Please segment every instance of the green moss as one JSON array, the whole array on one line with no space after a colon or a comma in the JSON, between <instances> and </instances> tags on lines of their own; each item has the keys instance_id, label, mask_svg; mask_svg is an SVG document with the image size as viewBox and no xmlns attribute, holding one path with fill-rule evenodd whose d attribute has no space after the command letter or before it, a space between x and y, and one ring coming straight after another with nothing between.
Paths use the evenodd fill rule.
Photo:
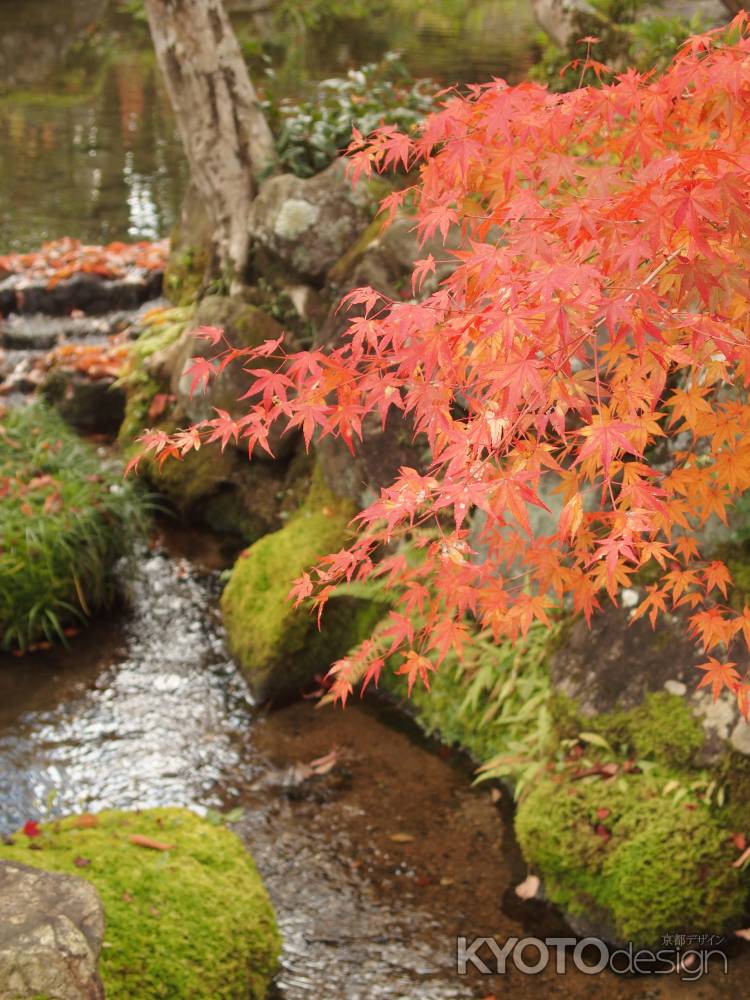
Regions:
<instances>
[{"instance_id":1,"label":"green moss","mask_svg":"<svg viewBox=\"0 0 750 1000\"><path fill-rule=\"evenodd\" d=\"M165 808L132 813L115 811L100 813L96 827L80 828L75 817L44 825L44 835L31 843L20 833L12 846L0 845L0 859L20 861L42 869L84 877L96 887L104 904L106 927L100 967L108 1000L175 1000L181 998L216 1000L263 1000L277 964L279 941L273 910L252 859L233 832L202 820L185 809ZM175 846L167 852L144 849L129 842L134 833Z\"/></svg>"},{"instance_id":2,"label":"green moss","mask_svg":"<svg viewBox=\"0 0 750 1000\"><path fill-rule=\"evenodd\" d=\"M349 521L354 512L351 506L330 494L317 475L306 502L281 529L265 536L246 550L235 565L221 602L230 650L246 673L256 695L262 700L282 700L296 695L310 680L369 633L383 613L384 607L374 602L333 598L323 616L321 631L307 607L294 609L288 596L295 579L311 568L322 555L340 550L347 542Z\"/></svg>"},{"instance_id":3,"label":"green moss","mask_svg":"<svg viewBox=\"0 0 750 1000\"><path fill-rule=\"evenodd\" d=\"M163 286L166 297L177 306L184 306L194 303L199 297L207 282L211 263L211 254L209 248L197 246L189 246L174 250L170 254L164 273ZM179 241L179 233L173 233L171 242L174 247Z\"/></svg>"},{"instance_id":4,"label":"green moss","mask_svg":"<svg viewBox=\"0 0 750 1000\"><path fill-rule=\"evenodd\" d=\"M610 923L614 937L643 944L657 944L662 935L685 927L721 932L741 917L748 889L746 876L731 866L736 854L729 841L729 833L702 803L670 796L658 779L640 773L607 781L597 778L574 781L543 778L520 804L516 816L516 834L527 862L544 878L546 895L569 913L589 919L595 916Z\"/></svg>"},{"instance_id":5,"label":"green moss","mask_svg":"<svg viewBox=\"0 0 750 1000\"><path fill-rule=\"evenodd\" d=\"M147 459L143 469L148 479L159 492L170 500L180 512L186 512L197 503L214 493L222 483L227 482L231 476L234 465L235 456L231 448L222 451L217 447L205 447L195 451L190 451L181 459L168 459L161 464L152 459Z\"/></svg>"},{"instance_id":6,"label":"green moss","mask_svg":"<svg viewBox=\"0 0 750 1000\"><path fill-rule=\"evenodd\" d=\"M66 626L84 620L92 610L108 605L118 592L113 567L117 559L126 554L145 522L145 506L133 483L123 482L121 469L103 461L94 449L77 438L54 412L39 404L9 412L0 425L0 646L25 648L36 641L58 638Z\"/></svg>"},{"instance_id":7,"label":"green moss","mask_svg":"<svg viewBox=\"0 0 750 1000\"><path fill-rule=\"evenodd\" d=\"M130 383L127 388L125 415L118 433L118 444L127 453L136 450L134 446L137 438L149 424L148 413L154 398L160 390L158 384L141 369L132 374Z\"/></svg>"},{"instance_id":8,"label":"green moss","mask_svg":"<svg viewBox=\"0 0 750 1000\"><path fill-rule=\"evenodd\" d=\"M557 691L550 704L555 729L559 738L575 738L580 732L594 732L604 737L610 745L622 755L652 761L672 769L689 769L694 766L696 757L706 741L704 731L683 698L666 692L650 692L640 705L630 709L604 713L594 717L581 717L574 701Z\"/></svg>"}]
</instances>

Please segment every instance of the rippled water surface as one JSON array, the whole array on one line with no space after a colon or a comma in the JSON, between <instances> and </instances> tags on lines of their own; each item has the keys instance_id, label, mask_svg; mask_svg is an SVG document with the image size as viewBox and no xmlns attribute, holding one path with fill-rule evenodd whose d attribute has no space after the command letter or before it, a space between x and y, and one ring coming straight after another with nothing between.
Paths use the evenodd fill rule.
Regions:
<instances>
[{"instance_id":1,"label":"rippled water surface","mask_svg":"<svg viewBox=\"0 0 750 1000\"><path fill-rule=\"evenodd\" d=\"M0 829L8 832L29 818L108 807L135 808L163 804L242 811L235 828L252 850L276 908L285 948L273 995L279 1000L467 1000L492 996L528 1000L545 997L657 1000L697 995L708 1000L740 995L749 967L746 957L734 957L730 976L702 981L698 995L675 979L655 985L644 980L573 975L458 977L455 968L456 936L492 935L499 938L566 934L560 919L542 904L518 902L512 888L526 875L505 812L499 812L487 789L472 787L466 765L449 750L430 747L376 706L320 710L307 701L268 715L253 708L242 676L226 654L216 613L217 575L161 548L144 554L130 573L130 609L94 626L67 650L0 660ZM311 773L310 763L333 753L336 764L322 775ZM188 535L183 546L197 551L202 539Z\"/></svg>"},{"instance_id":2,"label":"rippled water surface","mask_svg":"<svg viewBox=\"0 0 750 1000\"><path fill-rule=\"evenodd\" d=\"M0 252L33 249L46 240L69 236L96 243L157 238L169 233L177 217L187 170L167 100L157 72L145 21L124 12L139 6L132 0L0 0ZM484 80L496 75L517 79L529 65L534 23L529 5L521 0L408 0L384 0L373 5L371 14L361 2L356 19L346 19L346 5L339 4L340 17L305 26L305 19L292 19L281 32L269 14L251 16L250 9L271 10L274 5L229 0L232 17L260 90L271 86L266 72L272 70L280 93L308 94L314 82L383 56L387 50L400 50L413 74L449 82Z\"/></svg>"},{"instance_id":3,"label":"rippled water surface","mask_svg":"<svg viewBox=\"0 0 750 1000\"><path fill-rule=\"evenodd\" d=\"M249 768L243 746L252 725L246 686L226 653L210 607L215 581L211 575L194 573L188 563L159 553L141 560L130 585L131 612L111 630L101 624L63 655L6 663L0 673L0 797L3 827L13 828L51 804L56 812L117 806L152 806L162 804L217 804L216 785L221 780L225 793L235 774Z\"/></svg>"}]
</instances>

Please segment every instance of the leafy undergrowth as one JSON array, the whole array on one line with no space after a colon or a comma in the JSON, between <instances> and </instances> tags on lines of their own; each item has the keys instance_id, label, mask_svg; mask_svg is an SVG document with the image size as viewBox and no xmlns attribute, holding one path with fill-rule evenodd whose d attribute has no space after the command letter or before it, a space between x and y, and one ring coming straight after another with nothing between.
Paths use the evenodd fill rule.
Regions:
<instances>
[{"instance_id":1,"label":"leafy undergrowth","mask_svg":"<svg viewBox=\"0 0 750 1000\"><path fill-rule=\"evenodd\" d=\"M149 270L161 270L165 267L169 248L167 240L155 243L143 242L128 244L116 242L104 246L86 245L69 237L44 244L39 251L0 256L0 277L20 273L29 277L47 281L48 287L52 288L58 283L77 274L94 274L107 279L121 278L134 268Z\"/></svg>"},{"instance_id":2,"label":"leafy undergrowth","mask_svg":"<svg viewBox=\"0 0 750 1000\"><path fill-rule=\"evenodd\" d=\"M277 104L269 101L265 106L275 134L277 151L284 168L301 177L310 177L327 167L350 142L353 125L365 135L385 122L408 131L436 107L435 94L438 88L431 80L413 80L396 53L387 53L380 62L366 64L349 71L345 77L327 79L317 84L317 90L312 99L298 103L284 99Z\"/></svg>"},{"instance_id":3,"label":"leafy undergrowth","mask_svg":"<svg viewBox=\"0 0 750 1000\"><path fill-rule=\"evenodd\" d=\"M135 812L108 811L95 816L72 817L43 825L27 824L28 833L17 833L12 844L0 846L0 860L22 862L45 870L80 876L94 884L104 904L106 928L100 964L107 1000L173 1000L178 997L200 1000L262 1000L278 961L279 941L273 910L250 855L233 833L182 809L164 808Z\"/></svg>"},{"instance_id":4,"label":"leafy undergrowth","mask_svg":"<svg viewBox=\"0 0 750 1000\"><path fill-rule=\"evenodd\" d=\"M120 470L104 463L93 448L77 438L54 412L38 404L6 413L0 420L0 647L20 649L61 638L69 628L81 623L94 609L107 605L117 593L112 567L117 559L126 554L144 526L146 505L134 484L123 481Z\"/></svg>"}]
</instances>

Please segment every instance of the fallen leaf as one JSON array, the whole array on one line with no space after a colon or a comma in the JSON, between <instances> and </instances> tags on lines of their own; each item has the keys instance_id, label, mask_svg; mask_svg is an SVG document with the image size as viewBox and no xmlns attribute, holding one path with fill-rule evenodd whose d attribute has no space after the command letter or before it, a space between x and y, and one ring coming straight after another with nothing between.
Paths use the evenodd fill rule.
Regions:
<instances>
[{"instance_id":1,"label":"fallen leaf","mask_svg":"<svg viewBox=\"0 0 750 1000\"><path fill-rule=\"evenodd\" d=\"M99 821L97 816L86 813L87 814L82 814L76 817L73 822L73 826L84 829L96 827Z\"/></svg>"},{"instance_id":2,"label":"fallen leaf","mask_svg":"<svg viewBox=\"0 0 750 1000\"><path fill-rule=\"evenodd\" d=\"M523 900L529 900L534 898L540 890L540 879L534 874L528 876L525 880L517 885L514 891L517 897Z\"/></svg>"},{"instance_id":3,"label":"fallen leaf","mask_svg":"<svg viewBox=\"0 0 750 1000\"><path fill-rule=\"evenodd\" d=\"M604 820L608 818L610 814L611 810L605 807L601 807L596 810L596 817L600 820Z\"/></svg>"},{"instance_id":4,"label":"fallen leaf","mask_svg":"<svg viewBox=\"0 0 750 1000\"><path fill-rule=\"evenodd\" d=\"M394 842L401 843L405 843L412 842L416 839L413 835L406 833L396 833L391 835L389 839Z\"/></svg>"},{"instance_id":5,"label":"fallen leaf","mask_svg":"<svg viewBox=\"0 0 750 1000\"><path fill-rule=\"evenodd\" d=\"M611 838L611 833L601 824L596 826L595 830L595 834L601 838L605 843Z\"/></svg>"},{"instance_id":6,"label":"fallen leaf","mask_svg":"<svg viewBox=\"0 0 750 1000\"><path fill-rule=\"evenodd\" d=\"M747 839L745 833L733 833L732 838L734 845L739 851L744 851L747 847Z\"/></svg>"},{"instance_id":7,"label":"fallen leaf","mask_svg":"<svg viewBox=\"0 0 750 1000\"><path fill-rule=\"evenodd\" d=\"M148 410L148 416L150 420L154 421L161 417L166 410L169 403L173 400L173 396L163 393L157 393L153 398Z\"/></svg>"},{"instance_id":8,"label":"fallen leaf","mask_svg":"<svg viewBox=\"0 0 750 1000\"><path fill-rule=\"evenodd\" d=\"M128 903L132 902L133 897L129 892L125 891L124 890L121 897L124 902Z\"/></svg>"},{"instance_id":9,"label":"fallen leaf","mask_svg":"<svg viewBox=\"0 0 750 1000\"><path fill-rule=\"evenodd\" d=\"M73 862L76 867L81 868L87 867L91 864L91 860L80 856L76 856Z\"/></svg>"},{"instance_id":10,"label":"fallen leaf","mask_svg":"<svg viewBox=\"0 0 750 1000\"><path fill-rule=\"evenodd\" d=\"M42 832L39 826L38 822L29 820L23 825L23 832L27 837L32 838L38 837L42 835Z\"/></svg>"},{"instance_id":11,"label":"fallen leaf","mask_svg":"<svg viewBox=\"0 0 750 1000\"><path fill-rule=\"evenodd\" d=\"M738 868L743 867L745 863L750 857L750 847L747 847L737 859L733 863L733 867Z\"/></svg>"},{"instance_id":12,"label":"fallen leaf","mask_svg":"<svg viewBox=\"0 0 750 1000\"><path fill-rule=\"evenodd\" d=\"M134 845L160 851L167 851L175 849L175 845L163 843L142 835L134 834L129 837L130 842Z\"/></svg>"},{"instance_id":13,"label":"fallen leaf","mask_svg":"<svg viewBox=\"0 0 750 1000\"><path fill-rule=\"evenodd\" d=\"M323 775L331 771L337 765L337 751L334 749L327 754L310 762L308 766L313 774Z\"/></svg>"}]
</instances>

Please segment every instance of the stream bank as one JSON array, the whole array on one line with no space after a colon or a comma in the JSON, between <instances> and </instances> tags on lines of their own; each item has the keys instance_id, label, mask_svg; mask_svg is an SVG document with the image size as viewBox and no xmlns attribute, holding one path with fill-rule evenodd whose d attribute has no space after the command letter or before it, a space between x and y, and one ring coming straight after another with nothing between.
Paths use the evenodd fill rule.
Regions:
<instances>
[{"instance_id":1,"label":"stream bank","mask_svg":"<svg viewBox=\"0 0 750 1000\"><path fill-rule=\"evenodd\" d=\"M471 771L461 755L424 739L379 702L354 703L344 713L303 701L270 714L254 708L242 675L227 657L216 607L218 568L227 561L222 542L169 528L151 550L143 552L131 585L130 607L107 622L96 623L67 650L0 658L0 808L6 833L31 818L121 808L143 808L167 803L220 811L243 810L234 827L250 849L273 901L284 943L274 996L280 1000L451 1000L496 996L585 998L595 996L649 1000L687 996L696 988L671 977L648 979L557 974L458 977L455 968L455 936L540 937L567 934L562 920L543 903L521 903L512 890L527 874L513 837L508 799L495 803L490 788L470 786ZM728 978L717 973L701 981L699 996L710 999L734 996L750 970L747 955L732 957ZM192 564L179 549L200 553Z\"/></svg>"}]
</instances>

